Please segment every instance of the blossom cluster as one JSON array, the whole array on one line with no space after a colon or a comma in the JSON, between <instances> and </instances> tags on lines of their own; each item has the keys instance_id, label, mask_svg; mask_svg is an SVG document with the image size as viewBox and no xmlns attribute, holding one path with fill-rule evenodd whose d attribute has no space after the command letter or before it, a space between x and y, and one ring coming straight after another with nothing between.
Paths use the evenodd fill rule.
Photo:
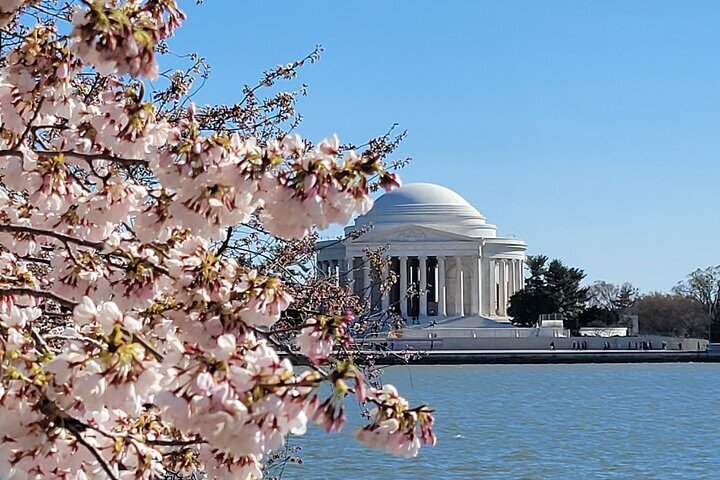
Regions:
<instances>
[{"instance_id":1,"label":"blossom cluster","mask_svg":"<svg viewBox=\"0 0 720 480\"><path fill-rule=\"evenodd\" d=\"M267 141L237 133L207 132L200 127L194 106L171 118L144 97L142 87L120 76L152 78L157 74L156 48L185 18L172 0L135 1L93 0L74 11L72 33L63 41L51 24L31 27L9 53L0 73L0 433L0 470L5 478L118 479L154 479L168 471L204 471L209 478L260 478L263 460L290 434L304 434L309 421L335 431L345 420L336 397L321 399L324 382L347 394L344 381L355 378L358 401L374 403L379 409L360 441L396 454L415 455L419 440L433 444L431 411L412 408L393 390L366 390L357 369L334 358L335 349L348 346L351 315L306 318L296 329L295 349L281 342L273 329L294 300L289 288L270 271L223 253L242 223L284 239L302 239L318 227L344 223L373 206L368 185L373 176L388 190L399 183L376 156L341 148L336 136L313 145L294 134ZM11 1L0 4L0 21L15 18L34 3ZM300 372L291 361L299 352L314 368ZM85 75L92 68L98 80L89 88Z\"/></svg>"},{"instance_id":2,"label":"blossom cluster","mask_svg":"<svg viewBox=\"0 0 720 480\"><path fill-rule=\"evenodd\" d=\"M156 79L158 75L158 66L155 58L154 49L158 42L171 36L174 29L180 26L185 17L172 0L149 2L142 4L138 2L121 2L117 0L92 0L88 9L77 8L72 20L74 27L72 34L73 44L77 54L84 62L95 67L99 73L106 75L114 73Z\"/></svg>"},{"instance_id":3,"label":"blossom cluster","mask_svg":"<svg viewBox=\"0 0 720 480\"><path fill-rule=\"evenodd\" d=\"M296 342L300 352L312 362L316 364L324 363L332 354L335 346L345 346L353 340L348 333L348 327L353 318L353 314L347 313L346 314L332 317L328 317L320 315L309 319L305 322L305 326L297 337Z\"/></svg>"},{"instance_id":4,"label":"blossom cluster","mask_svg":"<svg viewBox=\"0 0 720 480\"><path fill-rule=\"evenodd\" d=\"M0 28L6 27L13 19L17 11L23 4L26 0L4 0L0 5Z\"/></svg>"},{"instance_id":5,"label":"blossom cluster","mask_svg":"<svg viewBox=\"0 0 720 480\"><path fill-rule=\"evenodd\" d=\"M407 401L401 397L395 387L388 384L379 390L374 389L369 392L365 400L376 404L370 413L374 421L369 425L357 430L356 437L360 443L373 448L383 449L387 453L409 457L416 456L421 444L435 445L436 438L432 430L434 421L431 410L423 406L411 409Z\"/></svg>"}]
</instances>

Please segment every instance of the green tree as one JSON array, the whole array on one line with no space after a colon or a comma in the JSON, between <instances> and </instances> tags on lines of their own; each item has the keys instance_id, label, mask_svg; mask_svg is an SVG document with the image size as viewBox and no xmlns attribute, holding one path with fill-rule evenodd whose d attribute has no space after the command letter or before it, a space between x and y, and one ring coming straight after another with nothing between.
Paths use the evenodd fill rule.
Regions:
<instances>
[{"instance_id":1,"label":"green tree","mask_svg":"<svg viewBox=\"0 0 720 480\"><path fill-rule=\"evenodd\" d=\"M548 257L543 255L529 257L527 263L531 275L526 279L525 288L514 295L510 298L509 314L513 317L513 323L519 326L533 326L537 321L540 314L560 313L566 318L566 327L574 331L578 329L577 318L584 311L588 288L581 288L580 283L585 277L584 271L580 269L566 266L559 260L555 259L548 263Z\"/></svg>"},{"instance_id":2,"label":"green tree","mask_svg":"<svg viewBox=\"0 0 720 480\"><path fill-rule=\"evenodd\" d=\"M578 317L578 325L580 328L585 327L603 327L617 324L619 320L619 315L617 311L605 307L597 306L591 306L583 311Z\"/></svg>"},{"instance_id":3,"label":"green tree","mask_svg":"<svg viewBox=\"0 0 720 480\"><path fill-rule=\"evenodd\" d=\"M617 312L622 312L633 306L638 297L639 293L639 289L627 282L620 286L612 308Z\"/></svg>"},{"instance_id":4,"label":"green tree","mask_svg":"<svg viewBox=\"0 0 720 480\"><path fill-rule=\"evenodd\" d=\"M557 312L565 316L566 320L566 326L572 330L578 330L577 318L585 310L588 288L580 288L580 284L585 277L584 271L580 269L566 266L559 260L555 259L549 265L546 277L547 283L550 288L551 295L555 298L558 306Z\"/></svg>"}]
</instances>

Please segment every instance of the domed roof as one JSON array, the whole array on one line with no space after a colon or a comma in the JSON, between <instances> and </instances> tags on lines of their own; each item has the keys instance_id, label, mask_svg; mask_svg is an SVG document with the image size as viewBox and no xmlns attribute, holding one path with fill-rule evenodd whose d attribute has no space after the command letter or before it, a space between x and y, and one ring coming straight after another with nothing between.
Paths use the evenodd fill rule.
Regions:
<instances>
[{"instance_id":1,"label":"domed roof","mask_svg":"<svg viewBox=\"0 0 720 480\"><path fill-rule=\"evenodd\" d=\"M434 228L449 232L457 231L467 235L483 237L495 236L495 226L487 224L483 215L465 199L457 193L445 187L429 183L415 183L405 185L400 188L381 196L375 201L372 209L365 215L358 218L355 223L355 227L372 223L376 229L384 225L384 229L399 225L412 224Z\"/></svg>"},{"instance_id":2,"label":"domed roof","mask_svg":"<svg viewBox=\"0 0 720 480\"><path fill-rule=\"evenodd\" d=\"M428 183L414 183L405 185L398 189L383 195L376 200L374 205L374 209L379 211L391 209L396 209L400 207L423 206L446 206L459 207L464 210L469 209L478 214L477 210L465 199L457 193L445 187L439 185Z\"/></svg>"}]
</instances>

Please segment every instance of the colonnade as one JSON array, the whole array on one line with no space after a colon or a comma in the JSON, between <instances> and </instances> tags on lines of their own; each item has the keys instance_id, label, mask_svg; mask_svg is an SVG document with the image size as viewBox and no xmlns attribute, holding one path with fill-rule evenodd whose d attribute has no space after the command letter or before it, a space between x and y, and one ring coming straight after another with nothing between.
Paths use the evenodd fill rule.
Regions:
<instances>
[{"instance_id":1,"label":"colonnade","mask_svg":"<svg viewBox=\"0 0 720 480\"><path fill-rule=\"evenodd\" d=\"M381 295L372 285L369 263L365 257L351 257L340 260L326 260L318 262L318 268L322 274L353 282L353 291L365 297L375 308L394 309L405 318L435 316L439 317L477 315L506 317L509 298L523 287L524 260L517 258L487 258L477 255L440 255L430 256L420 255L416 256L396 256L391 258L383 273L385 277L391 268L400 279L395 287Z\"/></svg>"},{"instance_id":2,"label":"colonnade","mask_svg":"<svg viewBox=\"0 0 720 480\"><path fill-rule=\"evenodd\" d=\"M340 272L339 273L340 267L340 260L327 260L323 261L318 261L318 268L319 272L326 276L337 276Z\"/></svg>"},{"instance_id":3,"label":"colonnade","mask_svg":"<svg viewBox=\"0 0 720 480\"><path fill-rule=\"evenodd\" d=\"M501 259L492 259L490 266L490 282L496 286L490 293L492 295L490 304L495 307L495 315L504 317L508 315L507 310L511 296L524 287L524 264L522 260L518 259Z\"/></svg>"}]
</instances>

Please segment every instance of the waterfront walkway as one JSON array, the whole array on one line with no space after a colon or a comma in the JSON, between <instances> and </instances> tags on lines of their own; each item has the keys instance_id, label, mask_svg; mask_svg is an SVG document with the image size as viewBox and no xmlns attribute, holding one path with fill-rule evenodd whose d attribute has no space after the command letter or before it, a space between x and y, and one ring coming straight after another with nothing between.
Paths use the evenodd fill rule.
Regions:
<instances>
[{"instance_id":1,"label":"waterfront walkway","mask_svg":"<svg viewBox=\"0 0 720 480\"><path fill-rule=\"evenodd\" d=\"M391 351L385 352L377 359L377 363L388 365L406 363L406 353L412 355L408 363L425 365L438 364L540 364L583 363L666 363L689 362L720 362L720 355L711 354L704 350L698 351L664 350L568 350L463 350ZM377 350L366 352L377 354Z\"/></svg>"}]
</instances>

